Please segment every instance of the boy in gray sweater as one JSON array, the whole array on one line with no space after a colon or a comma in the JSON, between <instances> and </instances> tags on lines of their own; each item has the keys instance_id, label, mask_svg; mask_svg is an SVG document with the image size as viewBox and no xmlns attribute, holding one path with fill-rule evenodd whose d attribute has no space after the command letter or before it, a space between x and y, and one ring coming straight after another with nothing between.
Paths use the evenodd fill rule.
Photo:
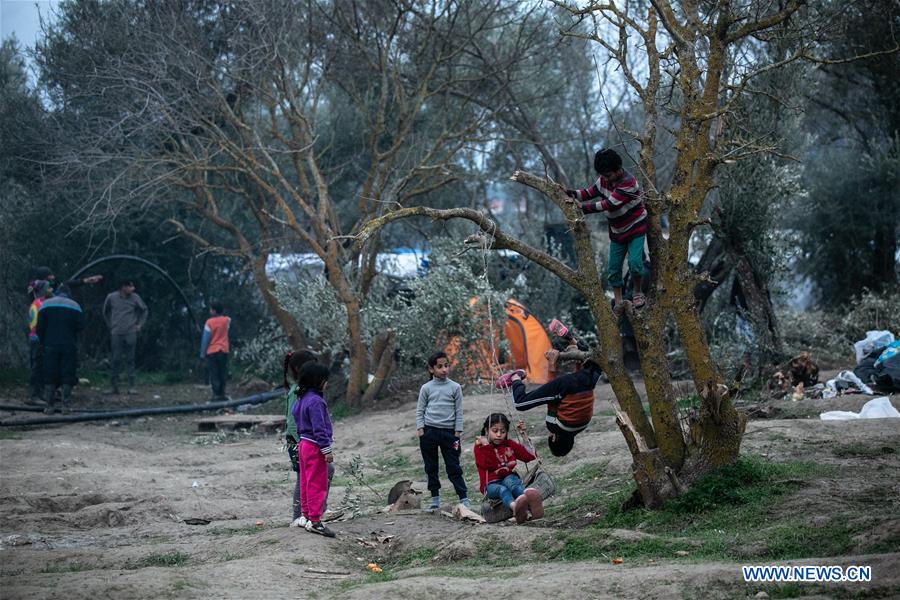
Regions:
<instances>
[{"instance_id":1,"label":"boy in gray sweater","mask_svg":"<svg viewBox=\"0 0 900 600\"><path fill-rule=\"evenodd\" d=\"M438 473L438 452L439 448L443 457L448 477L453 485L461 503L468 508L470 504L467 494L467 490L459 460L461 451L460 438L463 426L462 391L459 384L448 378L450 368L448 356L443 352L436 352L428 358L428 371L432 379L421 387L416 408L416 426L427 479L432 498L428 511L435 511L440 509L439 490L441 486Z\"/></svg>"}]
</instances>

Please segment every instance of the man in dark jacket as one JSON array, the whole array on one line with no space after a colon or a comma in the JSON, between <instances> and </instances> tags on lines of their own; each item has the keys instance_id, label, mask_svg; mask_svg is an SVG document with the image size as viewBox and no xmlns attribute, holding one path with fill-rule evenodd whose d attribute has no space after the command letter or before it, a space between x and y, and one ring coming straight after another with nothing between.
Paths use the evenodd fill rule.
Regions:
<instances>
[{"instance_id":1,"label":"man in dark jacket","mask_svg":"<svg viewBox=\"0 0 900 600\"><path fill-rule=\"evenodd\" d=\"M55 409L55 388L61 385L62 395L62 413L70 412L69 404L72 388L77 382L76 370L77 364L77 339L84 326L83 312L79 304L69 297L68 288L64 285L59 287L55 296L44 301L39 309L36 330L42 348L44 375L44 389L47 406L43 412L51 415Z\"/></svg>"}]
</instances>

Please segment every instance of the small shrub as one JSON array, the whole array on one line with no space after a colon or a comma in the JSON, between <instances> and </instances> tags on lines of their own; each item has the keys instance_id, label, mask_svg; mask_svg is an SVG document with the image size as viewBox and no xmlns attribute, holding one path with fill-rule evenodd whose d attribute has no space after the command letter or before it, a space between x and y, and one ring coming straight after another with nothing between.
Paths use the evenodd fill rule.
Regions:
<instances>
[{"instance_id":1,"label":"small shrub","mask_svg":"<svg viewBox=\"0 0 900 600\"><path fill-rule=\"evenodd\" d=\"M129 569L138 569L152 567L175 567L182 566L188 561L189 555L180 551L172 551L165 553L155 553L133 561L129 561L124 568Z\"/></svg>"}]
</instances>

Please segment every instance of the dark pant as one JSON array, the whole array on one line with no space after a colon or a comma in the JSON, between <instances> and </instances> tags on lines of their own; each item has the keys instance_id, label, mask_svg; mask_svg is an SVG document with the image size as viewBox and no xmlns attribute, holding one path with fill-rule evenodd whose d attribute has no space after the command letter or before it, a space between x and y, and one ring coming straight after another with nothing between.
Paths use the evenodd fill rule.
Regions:
<instances>
[{"instance_id":1,"label":"dark pant","mask_svg":"<svg viewBox=\"0 0 900 600\"><path fill-rule=\"evenodd\" d=\"M515 410L524 411L542 405L558 402L568 395L582 392L594 389L599 379L601 372L598 368L592 366L583 368L575 372L559 376L547 383L537 387L529 392L523 382L514 380L511 386Z\"/></svg>"},{"instance_id":2,"label":"dark pant","mask_svg":"<svg viewBox=\"0 0 900 600\"><path fill-rule=\"evenodd\" d=\"M112 371L111 376L111 385L113 389L118 389L118 379L119 369L124 361L127 372L128 386L133 388L134 384L134 370L136 339L137 334L133 332L126 334L111 334L112 361L111 366Z\"/></svg>"},{"instance_id":3,"label":"dark pant","mask_svg":"<svg viewBox=\"0 0 900 600\"><path fill-rule=\"evenodd\" d=\"M438 448L443 456L447 475L460 499L467 498L467 490L459 460L461 451L459 439L453 430L433 427L425 425L424 433L419 439L420 448L428 481L427 486L433 497L439 495L439 490L441 486L438 473Z\"/></svg>"},{"instance_id":4,"label":"dark pant","mask_svg":"<svg viewBox=\"0 0 900 600\"><path fill-rule=\"evenodd\" d=\"M217 352L212 354L207 355L207 366L212 393L215 398L220 398L225 396L225 391L228 372L228 353L224 352Z\"/></svg>"},{"instance_id":5,"label":"dark pant","mask_svg":"<svg viewBox=\"0 0 900 600\"><path fill-rule=\"evenodd\" d=\"M43 348L43 378L45 386L52 386L65 385L74 386L77 382L76 374L77 360L76 346L45 346Z\"/></svg>"},{"instance_id":6,"label":"dark pant","mask_svg":"<svg viewBox=\"0 0 900 600\"><path fill-rule=\"evenodd\" d=\"M29 380L30 390L31 397L41 397L43 390L43 372L42 349L40 342L36 339L29 339L29 354L30 376Z\"/></svg>"}]
</instances>

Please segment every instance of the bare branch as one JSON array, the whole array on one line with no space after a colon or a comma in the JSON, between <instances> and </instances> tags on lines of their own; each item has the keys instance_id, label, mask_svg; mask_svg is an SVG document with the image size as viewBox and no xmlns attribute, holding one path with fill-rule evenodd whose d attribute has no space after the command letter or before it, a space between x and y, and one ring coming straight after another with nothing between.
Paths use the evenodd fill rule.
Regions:
<instances>
[{"instance_id":1,"label":"bare branch","mask_svg":"<svg viewBox=\"0 0 900 600\"><path fill-rule=\"evenodd\" d=\"M516 252L554 273L575 289L580 289L582 285L581 279L576 272L554 257L502 232L496 222L488 217L482 212L467 208L437 209L421 206L391 211L366 223L354 237L358 243L363 243L385 226L397 220L419 216L423 216L436 220L465 219L474 223L489 237L490 249L508 249Z\"/></svg>"}]
</instances>

